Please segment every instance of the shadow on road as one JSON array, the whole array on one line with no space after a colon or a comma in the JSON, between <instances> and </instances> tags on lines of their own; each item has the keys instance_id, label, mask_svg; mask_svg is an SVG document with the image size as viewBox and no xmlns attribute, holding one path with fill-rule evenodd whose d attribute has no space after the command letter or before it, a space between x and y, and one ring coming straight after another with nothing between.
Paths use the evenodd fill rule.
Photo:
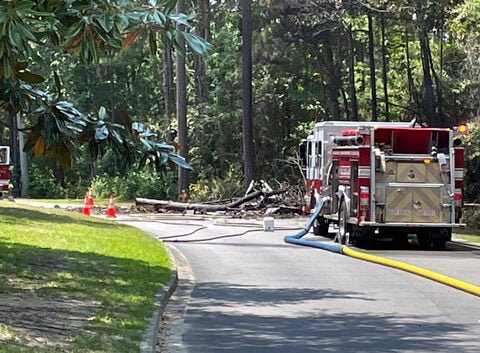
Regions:
<instances>
[{"instance_id":1,"label":"shadow on road","mask_svg":"<svg viewBox=\"0 0 480 353\"><path fill-rule=\"evenodd\" d=\"M478 345L465 342L465 337L468 333L468 325L441 322L439 317L437 322L432 322L432 317L421 316L362 313L336 314L329 311L313 311L293 313L282 310L283 306L311 300L349 299L370 300L359 293L333 290L291 289L266 289L260 287L221 283L201 283L194 287L187 324L193 324L196 330L185 334L183 338L185 343L197 353L234 352L262 353L299 352L427 352L478 352ZM243 305L248 310L239 310Z\"/></svg>"}]
</instances>

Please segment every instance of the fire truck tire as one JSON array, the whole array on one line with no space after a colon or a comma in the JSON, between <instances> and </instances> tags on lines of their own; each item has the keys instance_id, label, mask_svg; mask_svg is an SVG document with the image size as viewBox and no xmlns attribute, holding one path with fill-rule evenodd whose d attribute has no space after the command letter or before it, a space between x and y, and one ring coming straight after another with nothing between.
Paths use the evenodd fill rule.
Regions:
<instances>
[{"instance_id":1,"label":"fire truck tire","mask_svg":"<svg viewBox=\"0 0 480 353\"><path fill-rule=\"evenodd\" d=\"M317 218L314 223L313 230L314 235L321 236L328 236L329 224L328 220L327 220L323 217L317 217Z\"/></svg>"},{"instance_id":2,"label":"fire truck tire","mask_svg":"<svg viewBox=\"0 0 480 353\"><path fill-rule=\"evenodd\" d=\"M421 248L426 250L430 249L439 250L445 250L446 241L449 241L451 238L451 229L447 228L440 228L442 229L431 230L422 232L417 235L417 239L418 243Z\"/></svg>"},{"instance_id":3,"label":"fire truck tire","mask_svg":"<svg viewBox=\"0 0 480 353\"><path fill-rule=\"evenodd\" d=\"M340 206L339 212L338 223L338 230L337 239L340 244L349 244L350 240L349 237L349 233L347 219L347 208L345 202L342 202Z\"/></svg>"}]
</instances>

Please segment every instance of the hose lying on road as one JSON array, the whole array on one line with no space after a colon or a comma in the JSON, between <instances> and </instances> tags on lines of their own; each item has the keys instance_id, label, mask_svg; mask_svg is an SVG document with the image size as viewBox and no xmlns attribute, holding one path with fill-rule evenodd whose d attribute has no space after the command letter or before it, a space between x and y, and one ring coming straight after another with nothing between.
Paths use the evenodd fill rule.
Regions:
<instances>
[{"instance_id":1,"label":"hose lying on road","mask_svg":"<svg viewBox=\"0 0 480 353\"><path fill-rule=\"evenodd\" d=\"M314 223L327 199L323 198L318 202L306 224L298 233L284 238L284 242L300 245L318 248L336 253L343 254L355 258L387 266L415 274L438 282L480 297L480 286L466 282L438 273L403 262L365 253L352 249L346 246L302 239L303 236L307 234Z\"/></svg>"},{"instance_id":2,"label":"hose lying on road","mask_svg":"<svg viewBox=\"0 0 480 353\"><path fill-rule=\"evenodd\" d=\"M438 273L416 266L407 263L378 256L357 251L346 246L342 246L341 252L348 256L398 269L418 275L461 290L480 297L480 286L479 286L466 282Z\"/></svg>"},{"instance_id":3,"label":"hose lying on road","mask_svg":"<svg viewBox=\"0 0 480 353\"><path fill-rule=\"evenodd\" d=\"M310 229L313 225L324 204L327 200L327 198L322 198L317 202L313 211L311 215L306 224L300 231L293 235L284 237L284 241L288 243L305 246L314 247L326 250L337 253L341 253L342 245L321 242L302 239L303 236L308 233Z\"/></svg>"}]
</instances>

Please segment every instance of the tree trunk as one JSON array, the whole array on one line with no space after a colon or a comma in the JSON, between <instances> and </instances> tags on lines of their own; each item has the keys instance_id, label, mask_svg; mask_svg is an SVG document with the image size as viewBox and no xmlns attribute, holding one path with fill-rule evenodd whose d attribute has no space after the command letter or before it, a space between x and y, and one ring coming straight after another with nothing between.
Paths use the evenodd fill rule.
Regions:
<instances>
[{"instance_id":1,"label":"tree trunk","mask_svg":"<svg viewBox=\"0 0 480 353\"><path fill-rule=\"evenodd\" d=\"M209 212L213 212L224 211L238 208L245 203L260 198L266 198L284 193L286 192L286 189L281 189L277 190L273 190L268 192L261 191L257 191L250 193L243 197L227 204L218 204L196 203L187 203L141 198L136 198L136 206L152 206L169 210L183 211L188 210L193 210Z\"/></svg>"},{"instance_id":2,"label":"tree trunk","mask_svg":"<svg viewBox=\"0 0 480 353\"><path fill-rule=\"evenodd\" d=\"M381 18L381 33L382 65L382 76L384 96L385 112L385 117L386 121L390 121L389 108L388 84L387 75L387 52L385 38L385 17L383 12L380 14Z\"/></svg>"},{"instance_id":3,"label":"tree trunk","mask_svg":"<svg viewBox=\"0 0 480 353\"><path fill-rule=\"evenodd\" d=\"M185 58L181 52L177 49L176 54L176 100L177 116L178 132L179 154L187 160L188 160L188 137L186 97L186 77ZM179 197L185 197L188 193L188 187L187 170L183 168L178 168L178 191ZM178 13L184 13L185 8L184 5L184 0L180 0L177 2L176 11ZM185 47L185 40L182 35L177 34L176 40L181 49ZM183 32L184 26L179 24L177 28L179 32Z\"/></svg>"},{"instance_id":4,"label":"tree trunk","mask_svg":"<svg viewBox=\"0 0 480 353\"><path fill-rule=\"evenodd\" d=\"M356 94L355 79L355 74L354 70L355 68L354 55L355 55L354 51L353 40L352 25L350 24L348 28L347 40L348 52L348 65L349 87L350 98L351 110L351 115L349 120L354 121L358 121L358 106Z\"/></svg>"},{"instance_id":5,"label":"tree trunk","mask_svg":"<svg viewBox=\"0 0 480 353\"><path fill-rule=\"evenodd\" d=\"M243 158L245 179L244 181L245 185L249 185L250 181L255 179L255 153L254 146L253 123L252 100L252 30L251 7L250 0L241 0L242 10L242 91L243 115L242 123L243 137Z\"/></svg>"},{"instance_id":6,"label":"tree trunk","mask_svg":"<svg viewBox=\"0 0 480 353\"><path fill-rule=\"evenodd\" d=\"M208 101L208 92L209 82L207 74L206 76L207 68L207 64L203 56L198 54L194 54L195 80L195 100L199 103ZM209 0L198 0L196 6L197 17L198 25L198 34L208 41L210 36L209 25L210 25L209 12Z\"/></svg>"},{"instance_id":7,"label":"tree trunk","mask_svg":"<svg viewBox=\"0 0 480 353\"><path fill-rule=\"evenodd\" d=\"M429 61L432 73L435 83L437 102L438 113L437 116L439 126L447 126L448 124L445 116L443 112L443 103L442 86L442 82L441 78L437 73L434 66L431 54L430 46L428 45L430 55L429 57ZM439 36L440 46L440 76L443 71L443 30L441 27Z\"/></svg>"},{"instance_id":8,"label":"tree trunk","mask_svg":"<svg viewBox=\"0 0 480 353\"><path fill-rule=\"evenodd\" d=\"M322 41L323 47L321 51L317 45L314 49L317 59L317 63L319 72L325 71L326 75L325 81L326 81L325 93L328 115L328 119L333 120L340 120L341 118L339 101L341 86L338 65L335 59L332 46L331 39L329 34L326 34Z\"/></svg>"},{"instance_id":9,"label":"tree trunk","mask_svg":"<svg viewBox=\"0 0 480 353\"><path fill-rule=\"evenodd\" d=\"M165 114L166 120L165 122L168 127L170 123L175 110L174 93L174 86L173 79L174 75L173 71L173 67L172 50L170 42L168 41L165 32L162 35L163 48L162 52L163 70L163 83L164 105Z\"/></svg>"},{"instance_id":10,"label":"tree trunk","mask_svg":"<svg viewBox=\"0 0 480 353\"><path fill-rule=\"evenodd\" d=\"M374 47L373 24L373 18L369 10L367 14L368 20L368 29L369 51L370 78L371 94L371 121L378 121L377 114L377 105L376 82L375 60L374 53Z\"/></svg>"},{"instance_id":11,"label":"tree trunk","mask_svg":"<svg viewBox=\"0 0 480 353\"><path fill-rule=\"evenodd\" d=\"M424 106L426 118L427 125L435 127L439 125L437 119L435 108L435 101L433 91L433 84L430 67L430 53L428 45L428 37L427 33L423 31L420 36L420 43L421 57L423 73L424 97Z\"/></svg>"},{"instance_id":12,"label":"tree trunk","mask_svg":"<svg viewBox=\"0 0 480 353\"><path fill-rule=\"evenodd\" d=\"M411 102L415 105L417 112L416 116L410 116L410 120L414 118L419 118L421 124L422 123L421 106L417 91L415 88L412 71L411 66L410 54L409 45L409 33L407 25L405 28L405 45L406 67L407 73L408 89L410 102Z\"/></svg>"}]
</instances>

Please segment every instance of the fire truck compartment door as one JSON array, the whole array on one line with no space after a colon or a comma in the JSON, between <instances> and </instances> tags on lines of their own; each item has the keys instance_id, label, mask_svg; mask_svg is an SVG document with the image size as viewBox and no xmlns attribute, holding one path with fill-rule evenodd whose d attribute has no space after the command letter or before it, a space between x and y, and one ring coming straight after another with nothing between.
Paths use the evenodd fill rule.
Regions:
<instances>
[{"instance_id":1,"label":"fire truck compartment door","mask_svg":"<svg viewBox=\"0 0 480 353\"><path fill-rule=\"evenodd\" d=\"M440 186L431 186L429 187L424 185L420 187L388 186L385 189L385 222L433 223L440 222L449 222L449 213L448 209L442 209L442 194L446 191Z\"/></svg>"},{"instance_id":2,"label":"fire truck compartment door","mask_svg":"<svg viewBox=\"0 0 480 353\"><path fill-rule=\"evenodd\" d=\"M398 182L411 183L422 183L426 182L426 167L424 163L397 163L397 173L396 177Z\"/></svg>"}]
</instances>

